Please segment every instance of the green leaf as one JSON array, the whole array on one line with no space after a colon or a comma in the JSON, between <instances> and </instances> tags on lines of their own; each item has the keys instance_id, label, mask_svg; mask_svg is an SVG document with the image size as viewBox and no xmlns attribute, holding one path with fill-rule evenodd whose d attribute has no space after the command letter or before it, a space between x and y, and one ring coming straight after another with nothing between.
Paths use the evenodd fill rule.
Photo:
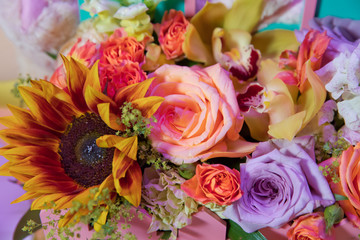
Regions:
<instances>
[{"instance_id":1,"label":"green leaf","mask_svg":"<svg viewBox=\"0 0 360 240\"><path fill-rule=\"evenodd\" d=\"M186 179L188 179L192 178L195 174L196 168L194 164L183 164L178 168L180 176Z\"/></svg>"},{"instance_id":2,"label":"green leaf","mask_svg":"<svg viewBox=\"0 0 360 240\"><path fill-rule=\"evenodd\" d=\"M227 237L232 240L255 240L268 240L258 231L252 233L248 233L243 230L238 224L231 220L228 220L227 233Z\"/></svg>"},{"instance_id":3,"label":"green leaf","mask_svg":"<svg viewBox=\"0 0 360 240\"><path fill-rule=\"evenodd\" d=\"M344 212L342 208L336 203L333 205L329 206L325 208L324 215L325 220L326 224L326 231L328 232L329 229L335 224L339 223L344 217Z\"/></svg>"},{"instance_id":4,"label":"green leaf","mask_svg":"<svg viewBox=\"0 0 360 240\"><path fill-rule=\"evenodd\" d=\"M23 231L22 228L28 224L26 223L30 220L32 220L37 223L41 223L40 216L40 210L31 210L29 209L23 216L18 223L15 230L13 237L14 240L21 240L30 235L30 233L26 231ZM34 232L40 229L41 227L41 225L33 229L33 233Z\"/></svg>"},{"instance_id":5,"label":"green leaf","mask_svg":"<svg viewBox=\"0 0 360 240\"><path fill-rule=\"evenodd\" d=\"M337 194L334 194L335 200L338 201L344 200L348 200L349 199L345 196Z\"/></svg>"}]
</instances>

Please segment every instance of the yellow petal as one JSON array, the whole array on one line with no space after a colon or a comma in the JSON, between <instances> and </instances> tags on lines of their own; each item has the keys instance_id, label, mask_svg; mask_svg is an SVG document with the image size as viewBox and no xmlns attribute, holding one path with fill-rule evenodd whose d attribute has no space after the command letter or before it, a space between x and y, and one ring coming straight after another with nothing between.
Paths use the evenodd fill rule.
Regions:
<instances>
[{"instance_id":1,"label":"yellow petal","mask_svg":"<svg viewBox=\"0 0 360 240\"><path fill-rule=\"evenodd\" d=\"M109 148L114 147L121 151L121 152L125 153L125 155L134 160L136 160L138 141L138 140L137 136L136 136L125 138L119 136L113 135L106 135L99 137L96 141L97 145L100 147L105 148Z\"/></svg>"},{"instance_id":2,"label":"yellow petal","mask_svg":"<svg viewBox=\"0 0 360 240\"><path fill-rule=\"evenodd\" d=\"M94 224L94 230L97 232L99 232L101 229L103 225L105 225L108 213L108 206L105 208L107 209L102 212L97 220Z\"/></svg>"},{"instance_id":3,"label":"yellow petal","mask_svg":"<svg viewBox=\"0 0 360 240\"><path fill-rule=\"evenodd\" d=\"M93 112L97 113L98 109L97 105L101 103L110 103L110 105L115 107L116 106L114 101L110 98L101 92L98 91L91 86L87 86L84 93L84 97L87 105Z\"/></svg>"},{"instance_id":4,"label":"yellow petal","mask_svg":"<svg viewBox=\"0 0 360 240\"><path fill-rule=\"evenodd\" d=\"M254 34L252 39L252 43L256 49L260 50L261 54L263 58L279 58L280 54L285 50L297 51L299 44L293 31L278 29L274 30L259 32Z\"/></svg>"},{"instance_id":5,"label":"yellow petal","mask_svg":"<svg viewBox=\"0 0 360 240\"><path fill-rule=\"evenodd\" d=\"M282 121L275 124L269 125L269 130L268 132L272 137L280 139L283 138L288 140L291 141L297 133L301 130L305 116L306 115L305 111L303 111L295 114L287 118Z\"/></svg>"},{"instance_id":6,"label":"yellow petal","mask_svg":"<svg viewBox=\"0 0 360 240\"><path fill-rule=\"evenodd\" d=\"M306 111L306 115L304 119L304 126L311 121L318 112L322 106L325 101L326 97L326 90L324 85L320 78L314 72L311 67L311 62L309 59L305 64L306 70L307 82L308 86L306 88L305 92L303 92L299 98L298 103L300 111L302 110Z\"/></svg>"},{"instance_id":7,"label":"yellow petal","mask_svg":"<svg viewBox=\"0 0 360 240\"><path fill-rule=\"evenodd\" d=\"M149 78L151 79L146 79L145 81L127 86L120 89L118 92L115 97L115 101L120 107L125 101L130 102L131 102L137 99L145 97L146 93L150 86L154 78Z\"/></svg>"},{"instance_id":8,"label":"yellow petal","mask_svg":"<svg viewBox=\"0 0 360 240\"><path fill-rule=\"evenodd\" d=\"M42 194L34 192L27 192L20 197L11 202L11 204L17 203L27 200L33 199L38 197L42 195Z\"/></svg>"},{"instance_id":9,"label":"yellow petal","mask_svg":"<svg viewBox=\"0 0 360 240\"><path fill-rule=\"evenodd\" d=\"M213 30L218 27L223 27L225 15L227 14L229 10L222 4L220 3L212 3L206 2L205 6L195 15L191 18L191 23L197 31L202 40L205 45L207 45L211 46L211 42L212 34Z\"/></svg>"},{"instance_id":10,"label":"yellow petal","mask_svg":"<svg viewBox=\"0 0 360 240\"><path fill-rule=\"evenodd\" d=\"M96 91L101 92L103 92L102 91L99 78L98 66L99 60L97 60L93 65L90 70L88 74L87 74L85 86L90 86L96 90Z\"/></svg>"},{"instance_id":11,"label":"yellow petal","mask_svg":"<svg viewBox=\"0 0 360 240\"><path fill-rule=\"evenodd\" d=\"M268 134L268 128L270 120L269 119L269 115L266 113L259 113L252 109L251 108L248 114L247 112L244 116L245 122L248 127L249 127L250 133L252 138L259 141L267 141L269 137Z\"/></svg>"},{"instance_id":12,"label":"yellow petal","mask_svg":"<svg viewBox=\"0 0 360 240\"><path fill-rule=\"evenodd\" d=\"M200 35L193 25L189 24L185 35L185 39L182 46L183 51L187 58L193 61L205 63L205 65L210 65L214 63L215 63L215 61L212 55L211 48L211 44L205 44L201 38Z\"/></svg>"},{"instance_id":13,"label":"yellow petal","mask_svg":"<svg viewBox=\"0 0 360 240\"><path fill-rule=\"evenodd\" d=\"M66 71L67 84L71 98L76 107L79 108L80 111L85 112L88 110L83 95L83 90L85 83L87 75L89 71L85 66L74 59L70 57L70 62L65 56L61 55L63 60Z\"/></svg>"},{"instance_id":14,"label":"yellow petal","mask_svg":"<svg viewBox=\"0 0 360 240\"><path fill-rule=\"evenodd\" d=\"M235 0L232 7L226 15L224 19L224 23L223 28L226 29L236 29L243 30L248 32L252 32L258 24L263 10L263 0Z\"/></svg>"},{"instance_id":15,"label":"yellow petal","mask_svg":"<svg viewBox=\"0 0 360 240\"><path fill-rule=\"evenodd\" d=\"M132 107L133 107L141 111L142 112L142 116L146 118L150 118L157 110L161 104L164 100L164 98L162 97L155 96L151 96L149 97L143 98L134 100L132 103Z\"/></svg>"},{"instance_id":16,"label":"yellow petal","mask_svg":"<svg viewBox=\"0 0 360 240\"><path fill-rule=\"evenodd\" d=\"M0 175L3 176L11 176L11 174L9 172L9 168L11 165L11 163L9 162L7 162L1 166L0 169Z\"/></svg>"},{"instance_id":17,"label":"yellow petal","mask_svg":"<svg viewBox=\"0 0 360 240\"><path fill-rule=\"evenodd\" d=\"M120 123L119 125L120 118L115 114L111 112L110 107L110 103L102 103L97 105L98 111L99 114L102 120L111 128L115 130L123 130L123 127Z\"/></svg>"},{"instance_id":18,"label":"yellow petal","mask_svg":"<svg viewBox=\"0 0 360 240\"><path fill-rule=\"evenodd\" d=\"M138 207L140 203L141 199L141 192L142 178L142 174L141 169L137 162L133 161L133 163L126 173L126 174L125 178L120 179L121 192L120 195L124 197L127 200L133 205L136 207Z\"/></svg>"}]
</instances>

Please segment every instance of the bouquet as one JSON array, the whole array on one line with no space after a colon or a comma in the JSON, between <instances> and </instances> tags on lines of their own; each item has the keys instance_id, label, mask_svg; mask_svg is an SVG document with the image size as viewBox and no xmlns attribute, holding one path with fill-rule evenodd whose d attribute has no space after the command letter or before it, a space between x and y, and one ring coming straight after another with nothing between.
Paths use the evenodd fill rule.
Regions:
<instances>
[{"instance_id":1,"label":"bouquet","mask_svg":"<svg viewBox=\"0 0 360 240\"><path fill-rule=\"evenodd\" d=\"M0 132L0 136L7 144L0 152L9 161L0 167L0 175L15 177L26 192L12 203L31 200L31 208L42 222L29 219L23 229L31 233L42 226L48 239L222 239L265 239L266 229L281 229L289 239L335 239L336 229L345 221L360 229L359 175L360 135L358 102L359 98L360 22L336 18L312 19L309 29L294 31L277 29L265 31L260 29L277 19L280 10L293 9L292 1L275 4L270 1L257 0L211 1L197 7L195 16L186 17L183 12L173 9L165 12L159 22L155 23L158 0L138 1L87 0L81 7L93 16L79 25L76 35L63 46L58 55L58 67L48 79L22 81L17 90L27 107L9 105L12 116L1 117L0 123L7 127Z\"/></svg>"}]
</instances>

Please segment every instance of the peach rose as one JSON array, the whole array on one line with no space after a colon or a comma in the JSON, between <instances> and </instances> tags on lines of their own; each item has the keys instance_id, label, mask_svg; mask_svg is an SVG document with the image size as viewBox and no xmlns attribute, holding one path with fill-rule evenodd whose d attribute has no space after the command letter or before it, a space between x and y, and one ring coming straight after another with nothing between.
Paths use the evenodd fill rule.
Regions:
<instances>
[{"instance_id":1,"label":"peach rose","mask_svg":"<svg viewBox=\"0 0 360 240\"><path fill-rule=\"evenodd\" d=\"M291 227L287 232L287 236L289 240L298 240L302 239L315 240L331 240L335 239L332 231L329 235L326 232L326 226L324 217L322 212L314 212L316 213L307 214L300 217L294 221Z\"/></svg>"},{"instance_id":2,"label":"peach rose","mask_svg":"<svg viewBox=\"0 0 360 240\"><path fill-rule=\"evenodd\" d=\"M233 202L237 200L242 196L242 192L240 188L240 175L239 171L235 169L231 170L231 169L223 165L219 164L215 164L211 165L205 164L201 165L199 164L196 168L196 175L191 179L186 181L181 185L181 189L187 194L195 200L204 204L211 202L214 202L220 205L229 205Z\"/></svg>"},{"instance_id":3,"label":"peach rose","mask_svg":"<svg viewBox=\"0 0 360 240\"><path fill-rule=\"evenodd\" d=\"M340 205L343 209L347 217L356 227L360 228L360 198L359 194L360 190L359 180L360 178L360 170L359 166L360 162L360 142L355 147L351 146L346 150L342 154L338 160L339 164L338 174L341 182L335 183L329 178L329 184L334 194L337 194L348 197L348 200L344 200L338 201ZM326 165L330 165L335 159L332 158L321 163L322 166Z\"/></svg>"},{"instance_id":4,"label":"peach rose","mask_svg":"<svg viewBox=\"0 0 360 240\"><path fill-rule=\"evenodd\" d=\"M172 8L169 12L165 12L160 26L159 41L161 47L165 54L168 59L174 59L180 57L183 53L182 45L185 39L185 35L187 28L189 24L188 20L186 19L181 11L177 11Z\"/></svg>"},{"instance_id":5,"label":"peach rose","mask_svg":"<svg viewBox=\"0 0 360 240\"><path fill-rule=\"evenodd\" d=\"M167 158L176 164L191 163L201 159L203 161L213 157L239 157L247 155L254 150L257 144L247 142L240 139L239 133L243 124L243 118L240 113L233 84L229 77L229 73L218 64L202 69L198 67L191 67L172 65L163 65L148 77L155 77L154 81L150 87L147 94L149 96L160 96L166 98L154 115L158 121L153 124L152 133L150 137L152 141L152 145Z\"/></svg>"}]
</instances>

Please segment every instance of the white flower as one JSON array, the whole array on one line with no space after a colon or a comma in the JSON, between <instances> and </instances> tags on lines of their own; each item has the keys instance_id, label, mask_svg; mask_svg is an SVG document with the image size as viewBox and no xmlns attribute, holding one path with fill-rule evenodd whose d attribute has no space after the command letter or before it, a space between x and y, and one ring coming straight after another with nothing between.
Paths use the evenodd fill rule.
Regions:
<instances>
[{"instance_id":1,"label":"white flower","mask_svg":"<svg viewBox=\"0 0 360 240\"><path fill-rule=\"evenodd\" d=\"M352 53L348 52L343 52L338 55L334 60L316 72L320 77L326 84L325 87L327 91L329 91L334 99L337 99L341 97L344 99L348 99L352 97L360 94L359 80L360 78L360 43Z\"/></svg>"},{"instance_id":2,"label":"white flower","mask_svg":"<svg viewBox=\"0 0 360 240\"><path fill-rule=\"evenodd\" d=\"M348 128L354 131L360 131L360 110L359 105L360 107L360 96L357 96L349 100L345 100L337 103L339 114L344 118L345 124Z\"/></svg>"},{"instance_id":3,"label":"white flower","mask_svg":"<svg viewBox=\"0 0 360 240\"><path fill-rule=\"evenodd\" d=\"M124 6L120 7L117 11L113 16L114 18L126 20L127 19L132 19L141 14L146 12L148 10L147 6L143 3L139 3L137 4L133 4L129 6Z\"/></svg>"}]
</instances>

